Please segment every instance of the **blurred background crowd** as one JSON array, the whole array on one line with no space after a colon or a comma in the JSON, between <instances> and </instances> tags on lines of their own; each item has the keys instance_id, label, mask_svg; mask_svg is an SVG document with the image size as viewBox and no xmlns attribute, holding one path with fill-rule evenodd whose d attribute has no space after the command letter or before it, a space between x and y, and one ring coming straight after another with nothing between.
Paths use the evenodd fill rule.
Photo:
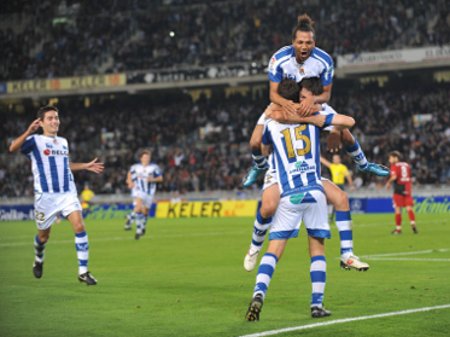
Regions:
<instances>
[{"instance_id":1,"label":"blurred background crowd","mask_svg":"<svg viewBox=\"0 0 450 337\"><path fill-rule=\"evenodd\" d=\"M0 81L171 68L254 61L266 64L274 51L290 43L290 34L298 14L306 12L317 22L317 45L335 57L343 54L450 44L450 14L447 1L402 0L398 1L266 0L192 1L174 0L93 1L79 0L30 2L25 0L0 3L0 11L4 20L0 23ZM258 93L226 95L217 89L213 94L194 97L181 90L145 94L60 98L57 104L61 112L60 135L69 139L72 161L87 161L97 156L106 164L105 174L98 176L77 172L79 190L87 181L97 193L127 193L125 179L129 167L136 162L138 149L147 148L153 149L153 159L164 171L164 181L158 189L179 192L241 189L241 180L252 164L248 142L255 123L269 101L267 89ZM394 149L400 151L411 165L417 184L450 184L450 85L446 83L413 83L401 80L383 86L350 84L346 82L335 82L331 104L337 111L355 117L357 124L353 130L369 160L387 165L387 154ZM34 118L37 105L27 101L21 114L6 104L0 106L0 197L33 196L33 187L29 161L23 156L6 154L9 142L23 132ZM342 153L343 160L353 172L356 186L381 186L384 180L357 172L349 157ZM325 144L321 150L328 157Z\"/></svg>"}]
</instances>

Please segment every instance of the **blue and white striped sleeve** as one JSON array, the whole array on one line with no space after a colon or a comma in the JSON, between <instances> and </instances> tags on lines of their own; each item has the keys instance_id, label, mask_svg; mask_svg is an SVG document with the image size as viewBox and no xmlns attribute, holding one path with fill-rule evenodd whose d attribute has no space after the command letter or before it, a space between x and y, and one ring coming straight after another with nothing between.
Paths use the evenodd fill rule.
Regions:
<instances>
[{"instance_id":1,"label":"blue and white striped sleeve","mask_svg":"<svg viewBox=\"0 0 450 337\"><path fill-rule=\"evenodd\" d=\"M34 139L34 135L30 135L32 136L27 137L24 143L22 144L21 149L20 149L23 154L27 155L36 147L36 143Z\"/></svg>"}]
</instances>

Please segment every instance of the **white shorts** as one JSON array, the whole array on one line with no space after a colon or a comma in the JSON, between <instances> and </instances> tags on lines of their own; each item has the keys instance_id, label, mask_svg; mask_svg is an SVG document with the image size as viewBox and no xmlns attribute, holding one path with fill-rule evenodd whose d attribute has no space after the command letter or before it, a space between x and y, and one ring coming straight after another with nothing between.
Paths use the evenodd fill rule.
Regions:
<instances>
[{"instance_id":1,"label":"white shorts","mask_svg":"<svg viewBox=\"0 0 450 337\"><path fill-rule=\"evenodd\" d=\"M298 235L301 223L303 220L309 236L317 238L330 238L331 236L327 213L327 206L325 194L318 190L313 190L306 192L284 197L282 198L275 214L273 218L269 236L269 240L296 238Z\"/></svg>"},{"instance_id":2,"label":"white shorts","mask_svg":"<svg viewBox=\"0 0 450 337\"><path fill-rule=\"evenodd\" d=\"M153 195L150 195L145 192L141 191L137 191L135 197L136 198L138 198L142 200L142 203L145 208L150 209L151 206L153 202Z\"/></svg>"},{"instance_id":3,"label":"white shorts","mask_svg":"<svg viewBox=\"0 0 450 337\"><path fill-rule=\"evenodd\" d=\"M65 217L66 217L75 211L82 211L81 205L76 193L70 192L65 193L36 193L34 205L35 211L35 221L38 229L43 230L48 229L53 223L60 212Z\"/></svg>"},{"instance_id":4,"label":"white shorts","mask_svg":"<svg viewBox=\"0 0 450 337\"><path fill-rule=\"evenodd\" d=\"M276 171L274 168L270 167L266 172L264 178L264 184L262 189L263 191L269 187L273 185L278 183Z\"/></svg>"}]
</instances>

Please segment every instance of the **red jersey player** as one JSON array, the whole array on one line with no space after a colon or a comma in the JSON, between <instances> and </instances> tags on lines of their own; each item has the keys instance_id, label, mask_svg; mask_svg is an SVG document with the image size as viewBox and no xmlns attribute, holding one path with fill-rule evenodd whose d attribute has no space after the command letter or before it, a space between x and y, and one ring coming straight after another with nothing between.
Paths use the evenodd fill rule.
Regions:
<instances>
[{"instance_id":1,"label":"red jersey player","mask_svg":"<svg viewBox=\"0 0 450 337\"><path fill-rule=\"evenodd\" d=\"M412 206L413 208L414 201L412 197L412 184L411 169L408 163L401 161L402 157L398 151L394 151L389 154L390 170L390 178L386 184L386 188L389 189L392 182L394 183L393 205L395 210L395 219L396 227L392 234L401 234L402 208L406 207L410 221L412 230L416 234L418 233L415 221L415 216Z\"/></svg>"}]
</instances>

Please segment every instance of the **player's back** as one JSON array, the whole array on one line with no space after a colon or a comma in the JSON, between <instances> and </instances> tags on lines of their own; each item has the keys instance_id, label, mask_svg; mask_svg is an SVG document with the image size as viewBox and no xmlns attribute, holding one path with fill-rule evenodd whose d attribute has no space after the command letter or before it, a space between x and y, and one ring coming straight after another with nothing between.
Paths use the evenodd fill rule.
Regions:
<instances>
[{"instance_id":1,"label":"player's back","mask_svg":"<svg viewBox=\"0 0 450 337\"><path fill-rule=\"evenodd\" d=\"M391 165L391 172L395 173L397 178L394 182L394 192L401 190L402 191L404 190L406 194L410 194L411 193L412 185L412 181L411 168L409 164L405 162L398 162L396 163ZM401 193L399 194L403 194L405 193Z\"/></svg>"},{"instance_id":2,"label":"player's back","mask_svg":"<svg viewBox=\"0 0 450 337\"><path fill-rule=\"evenodd\" d=\"M69 149L67 140L62 137L50 137L42 135L30 135L21 147L21 152L29 157L32 162L32 170L34 178L34 188L37 193L55 193L76 192L74 181L69 162Z\"/></svg>"},{"instance_id":3,"label":"player's back","mask_svg":"<svg viewBox=\"0 0 450 337\"><path fill-rule=\"evenodd\" d=\"M313 190L319 190L323 191L320 175L320 144L319 140L320 132L319 128L310 124L300 124L292 125L282 124L272 120L267 120L266 129L263 136L263 144L273 144L274 151L271 164L276 171L278 180L280 184L281 196L286 196L291 194Z\"/></svg>"},{"instance_id":4,"label":"player's back","mask_svg":"<svg viewBox=\"0 0 450 337\"><path fill-rule=\"evenodd\" d=\"M331 56L320 48L316 47L312 50L310 56L301 64L297 62L294 47L291 45L279 49L272 57L269 64L268 71L269 80L273 82L279 82L284 78L289 78L299 82L304 78L320 77L323 85L325 86L331 84L334 72L334 64Z\"/></svg>"}]
</instances>

